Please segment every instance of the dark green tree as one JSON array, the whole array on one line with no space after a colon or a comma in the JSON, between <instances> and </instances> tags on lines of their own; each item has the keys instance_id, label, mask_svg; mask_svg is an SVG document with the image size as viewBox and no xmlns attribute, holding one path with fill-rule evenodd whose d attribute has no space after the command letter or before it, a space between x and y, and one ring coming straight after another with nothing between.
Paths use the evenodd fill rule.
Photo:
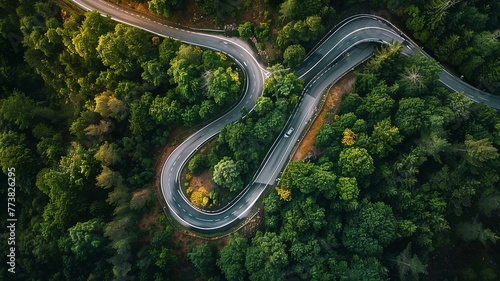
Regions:
<instances>
[{"instance_id":1,"label":"dark green tree","mask_svg":"<svg viewBox=\"0 0 500 281\"><path fill-rule=\"evenodd\" d=\"M298 65L304 59L306 54L305 50L302 46L297 44L298 45L291 45L286 48L283 55L284 61L284 63L288 65L288 67L292 67L292 68Z\"/></svg>"},{"instance_id":2,"label":"dark green tree","mask_svg":"<svg viewBox=\"0 0 500 281\"><path fill-rule=\"evenodd\" d=\"M249 246L246 238L241 238L236 234L230 237L229 245L223 248L219 253L219 259L217 260L217 264L223 273L225 278L229 281L241 281L246 280L248 275L245 266L245 255L247 250Z\"/></svg>"},{"instance_id":3,"label":"dark green tree","mask_svg":"<svg viewBox=\"0 0 500 281\"><path fill-rule=\"evenodd\" d=\"M382 254L386 246L398 237L397 231L397 223L391 208L382 202L373 203L363 204L357 212L353 216L348 219L342 235L342 244L348 249L359 254L369 256L376 256Z\"/></svg>"},{"instance_id":4,"label":"dark green tree","mask_svg":"<svg viewBox=\"0 0 500 281\"><path fill-rule=\"evenodd\" d=\"M217 256L216 255L215 248L212 244L204 243L206 244L201 244L191 249L187 256L196 268L201 276L210 276L217 272L216 260Z\"/></svg>"}]
</instances>

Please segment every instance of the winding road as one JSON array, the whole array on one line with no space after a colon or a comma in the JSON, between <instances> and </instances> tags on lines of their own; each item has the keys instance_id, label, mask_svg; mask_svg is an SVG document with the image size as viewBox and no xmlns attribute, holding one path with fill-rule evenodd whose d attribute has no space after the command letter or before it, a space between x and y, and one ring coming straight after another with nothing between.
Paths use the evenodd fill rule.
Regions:
<instances>
[{"instance_id":1,"label":"winding road","mask_svg":"<svg viewBox=\"0 0 500 281\"><path fill-rule=\"evenodd\" d=\"M348 72L371 57L376 46L393 41L401 42L403 46L402 52L406 55L420 53L429 57L414 42L384 19L371 15L356 15L341 22L327 34L301 64L296 73L305 83L305 87L298 105L279 137L275 141L252 181L237 198L222 210L215 212L202 211L191 205L181 190L179 182L179 176L183 167L189 159L202 145L215 136L227 124L238 121L242 107L252 109L256 98L262 94L263 84L269 72L257 59L256 55L248 44L241 39L197 32L169 26L162 20L100 0L69 0L85 10L94 10L119 22L133 26L163 37L168 37L222 52L230 56L241 66L246 78L244 95L237 105L224 115L193 134L174 150L164 164L161 176L161 190L172 215L182 225L190 229L205 233L213 233L228 230L236 225L249 214L252 207L267 187L275 184L302 132L313 118L322 94L327 87ZM439 80L452 91L463 92L470 99L500 109L500 97L483 92L469 85L443 69ZM291 127L296 129L290 137L284 139L283 134Z\"/></svg>"}]
</instances>

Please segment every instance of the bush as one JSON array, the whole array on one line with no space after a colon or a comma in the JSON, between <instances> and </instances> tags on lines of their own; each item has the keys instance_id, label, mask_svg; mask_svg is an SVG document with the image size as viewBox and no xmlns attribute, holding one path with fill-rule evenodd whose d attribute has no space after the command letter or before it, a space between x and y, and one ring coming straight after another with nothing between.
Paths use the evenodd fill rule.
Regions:
<instances>
[{"instance_id":1,"label":"bush","mask_svg":"<svg viewBox=\"0 0 500 281\"><path fill-rule=\"evenodd\" d=\"M188 166L189 171L195 175L199 175L203 170L207 168L207 159L206 155L202 154L197 154L189 161Z\"/></svg>"}]
</instances>

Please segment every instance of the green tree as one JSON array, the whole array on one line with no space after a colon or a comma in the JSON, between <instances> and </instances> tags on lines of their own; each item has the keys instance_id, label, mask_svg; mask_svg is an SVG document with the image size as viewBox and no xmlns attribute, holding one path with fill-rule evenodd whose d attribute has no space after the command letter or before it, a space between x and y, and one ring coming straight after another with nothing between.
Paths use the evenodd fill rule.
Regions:
<instances>
[{"instance_id":1,"label":"green tree","mask_svg":"<svg viewBox=\"0 0 500 281\"><path fill-rule=\"evenodd\" d=\"M155 53L151 43L144 43L146 42L150 42L149 37L146 33L139 29L121 24L117 24L114 31L106 34L99 38L99 43L97 47L98 56L102 59L103 64L113 70L120 75L130 75L136 73L140 74L140 66L149 59L147 58Z\"/></svg>"},{"instance_id":2,"label":"green tree","mask_svg":"<svg viewBox=\"0 0 500 281\"><path fill-rule=\"evenodd\" d=\"M32 125L33 118L35 117L34 113L36 108L35 101L30 98L23 93L18 91L14 91L14 93L8 97L0 100L0 123L2 120L17 125L21 129L26 129ZM22 108L24 110L18 110Z\"/></svg>"},{"instance_id":3,"label":"green tree","mask_svg":"<svg viewBox=\"0 0 500 281\"><path fill-rule=\"evenodd\" d=\"M296 66L301 62L302 62L306 55L305 50L302 46L297 44L298 45L291 45L286 48L283 55L284 61L284 63L288 65L288 67L292 67L292 68Z\"/></svg>"},{"instance_id":4,"label":"green tree","mask_svg":"<svg viewBox=\"0 0 500 281\"><path fill-rule=\"evenodd\" d=\"M356 177L359 175L368 175L373 173L374 169L373 158L369 154L367 150L363 148L351 147L342 150L339 157L338 164L341 170L343 175L352 177Z\"/></svg>"},{"instance_id":5,"label":"green tree","mask_svg":"<svg viewBox=\"0 0 500 281\"><path fill-rule=\"evenodd\" d=\"M163 83L167 81L167 72L163 65L161 64L159 60L155 59L146 62L141 65L144 70L144 71L141 75L142 78L156 87Z\"/></svg>"},{"instance_id":6,"label":"green tree","mask_svg":"<svg viewBox=\"0 0 500 281\"><path fill-rule=\"evenodd\" d=\"M273 110L274 106L274 104L270 97L260 96L255 101L255 109L254 109L259 115L264 116L271 112Z\"/></svg>"},{"instance_id":7,"label":"green tree","mask_svg":"<svg viewBox=\"0 0 500 281\"><path fill-rule=\"evenodd\" d=\"M245 255L247 250L249 246L246 238L240 238L237 233L230 237L229 245L220 250L219 255L219 259L217 260L217 264L228 281L242 281L247 280L247 273L245 267Z\"/></svg>"},{"instance_id":8,"label":"green tree","mask_svg":"<svg viewBox=\"0 0 500 281\"><path fill-rule=\"evenodd\" d=\"M110 168L106 166L102 166L102 170L100 174L96 176L96 185L101 188L108 189L122 186L123 182L123 178L119 172L111 170Z\"/></svg>"},{"instance_id":9,"label":"green tree","mask_svg":"<svg viewBox=\"0 0 500 281\"><path fill-rule=\"evenodd\" d=\"M107 242L103 235L104 223L99 219L95 218L88 221L83 222L79 222L72 227L68 229L71 243L71 250L76 256L80 261L87 261L92 262L91 258L96 258L96 254L103 251Z\"/></svg>"},{"instance_id":10,"label":"green tree","mask_svg":"<svg viewBox=\"0 0 500 281\"><path fill-rule=\"evenodd\" d=\"M382 254L385 247L398 236L396 232L397 228L397 223L393 213L391 207L381 202L364 204L363 204L353 216L348 219L342 235L342 244L348 249L357 253L370 256Z\"/></svg>"},{"instance_id":11,"label":"green tree","mask_svg":"<svg viewBox=\"0 0 500 281\"><path fill-rule=\"evenodd\" d=\"M205 243L194 247L187 255L189 259L194 265L198 271L200 275L205 277L210 276L217 272L215 247L211 244Z\"/></svg>"},{"instance_id":12,"label":"green tree","mask_svg":"<svg viewBox=\"0 0 500 281\"><path fill-rule=\"evenodd\" d=\"M391 44L381 46L381 47L377 48L377 49L374 55L368 62L366 66L369 71L379 71L381 68L384 62L391 61L395 56L399 55L400 51L402 47L402 44L398 42L391 42Z\"/></svg>"},{"instance_id":13,"label":"green tree","mask_svg":"<svg viewBox=\"0 0 500 281\"><path fill-rule=\"evenodd\" d=\"M106 141L99 147L99 148L97 152L96 152L94 156L96 160L98 160L102 164L106 166L110 166L120 162L121 160L121 152L117 147L115 143L111 143L111 144Z\"/></svg>"},{"instance_id":14,"label":"green tree","mask_svg":"<svg viewBox=\"0 0 500 281\"><path fill-rule=\"evenodd\" d=\"M417 96L429 92L433 87L437 85L441 73L441 69L436 61L432 60L420 55L411 56L407 61L407 65L404 69L398 82L401 87L400 91L406 96Z\"/></svg>"},{"instance_id":15,"label":"green tree","mask_svg":"<svg viewBox=\"0 0 500 281\"><path fill-rule=\"evenodd\" d=\"M181 110L178 100L172 100L167 97L162 97L158 96L153 99L149 108L149 113L153 120L159 124L163 124L174 123L178 122L180 118Z\"/></svg>"},{"instance_id":16,"label":"green tree","mask_svg":"<svg viewBox=\"0 0 500 281\"><path fill-rule=\"evenodd\" d=\"M466 136L465 145L466 156L465 158L469 163L475 166L480 167L482 166L484 162L495 159L499 157L498 149L492 145L491 141L487 139L474 140L472 136L468 135Z\"/></svg>"},{"instance_id":17,"label":"green tree","mask_svg":"<svg viewBox=\"0 0 500 281\"><path fill-rule=\"evenodd\" d=\"M292 73L286 73L281 65L278 65L272 68L273 72L268 79L265 80L264 85L264 95L273 97L277 98L290 97L298 97L301 93L303 89L303 81L298 78Z\"/></svg>"},{"instance_id":18,"label":"green tree","mask_svg":"<svg viewBox=\"0 0 500 281\"><path fill-rule=\"evenodd\" d=\"M307 25L308 31L308 35L302 38L304 39L301 40L306 41L315 40L319 38L323 33L325 29L321 23L321 17L319 16L310 16L306 18L305 23Z\"/></svg>"},{"instance_id":19,"label":"green tree","mask_svg":"<svg viewBox=\"0 0 500 281\"><path fill-rule=\"evenodd\" d=\"M388 272L387 268L385 268L377 258L371 257L364 258L354 255L347 266L346 262L341 262L340 270L345 280L361 281L366 280L372 280L377 281L388 280L387 274Z\"/></svg>"},{"instance_id":20,"label":"green tree","mask_svg":"<svg viewBox=\"0 0 500 281\"><path fill-rule=\"evenodd\" d=\"M172 12L167 5L167 1L165 0L150 0L149 2L148 0L149 9L154 13L162 15L166 17L170 17Z\"/></svg>"},{"instance_id":21,"label":"green tree","mask_svg":"<svg viewBox=\"0 0 500 281\"><path fill-rule=\"evenodd\" d=\"M174 91L181 96L182 100L180 101L186 101L193 104L200 96L199 89L201 85L201 78L197 77L198 71L195 66L200 64L200 61L192 63L189 60L195 61L199 60L197 52L191 48L183 47L181 45L178 56L171 60L171 65L167 72L171 76L170 82L178 84Z\"/></svg>"},{"instance_id":22,"label":"green tree","mask_svg":"<svg viewBox=\"0 0 500 281\"><path fill-rule=\"evenodd\" d=\"M421 142L420 144L421 150L426 156L428 155L433 157L436 162L441 163L442 163L440 155L440 153L444 152L450 145L446 139L442 137L441 137L436 133L433 133L429 134L423 134L421 138Z\"/></svg>"},{"instance_id":23,"label":"green tree","mask_svg":"<svg viewBox=\"0 0 500 281\"><path fill-rule=\"evenodd\" d=\"M91 11L86 13L85 14L85 18L82 23L80 32L76 33L72 39L72 43L74 46L75 51L79 56L83 58L87 65L92 66L95 64L102 65L98 58L98 54L96 51L99 41L99 37L113 31L115 24L110 18L101 16L98 12Z\"/></svg>"},{"instance_id":24,"label":"green tree","mask_svg":"<svg viewBox=\"0 0 500 281\"><path fill-rule=\"evenodd\" d=\"M213 117L216 112L218 108L216 104L211 100L203 100L201 103L199 112L199 116L204 120L211 119L209 118Z\"/></svg>"},{"instance_id":25,"label":"green tree","mask_svg":"<svg viewBox=\"0 0 500 281\"><path fill-rule=\"evenodd\" d=\"M348 202L357 200L357 199L359 195L359 189L357 183L356 178L354 178L340 177L337 184L337 189L339 194L339 198L344 201Z\"/></svg>"},{"instance_id":26,"label":"green tree","mask_svg":"<svg viewBox=\"0 0 500 281\"><path fill-rule=\"evenodd\" d=\"M417 98L404 98L399 101L399 107L396 113L395 118L395 122L396 126L400 129L402 133L406 135L410 135L416 133L426 125L426 119L428 112L425 111L425 103L423 99Z\"/></svg>"},{"instance_id":27,"label":"green tree","mask_svg":"<svg viewBox=\"0 0 500 281\"><path fill-rule=\"evenodd\" d=\"M252 23L250 22L246 22L244 23L239 25L238 30L239 34L242 39L247 40L253 37L253 29L254 27Z\"/></svg>"},{"instance_id":28,"label":"green tree","mask_svg":"<svg viewBox=\"0 0 500 281\"><path fill-rule=\"evenodd\" d=\"M281 240L279 236L272 232L267 232L263 234L259 231L258 231L252 241L251 246L247 249L246 254L245 265L251 281L278 280L282 280L285 275L285 269L288 264L288 256L286 252L286 245Z\"/></svg>"},{"instance_id":29,"label":"green tree","mask_svg":"<svg viewBox=\"0 0 500 281\"><path fill-rule=\"evenodd\" d=\"M466 242L475 241L480 241L485 247L488 241L495 244L499 237L493 231L488 228L484 228L481 222L474 221L472 222L461 222L457 225L456 229L457 235L461 238Z\"/></svg>"},{"instance_id":30,"label":"green tree","mask_svg":"<svg viewBox=\"0 0 500 281\"><path fill-rule=\"evenodd\" d=\"M297 0L287 0L282 3L280 8L280 12L284 18L291 19L295 18L298 8L298 4L299 4Z\"/></svg>"},{"instance_id":31,"label":"green tree","mask_svg":"<svg viewBox=\"0 0 500 281\"><path fill-rule=\"evenodd\" d=\"M439 25L443 23L446 17L447 11L448 9L459 2L459 0L432 0L425 6L427 23L429 24L430 30L434 29Z\"/></svg>"},{"instance_id":32,"label":"green tree","mask_svg":"<svg viewBox=\"0 0 500 281\"><path fill-rule=\"evenodd\" d=\"M234 71L233 72L229 66L227 69L220 67L216 70L215 70L208 80L207 91L208 96L213 98L217 105L223 105L231 103L237 100L240 89L240 83L238 73Z\"/></svg>"},{"instance_id":33,"label":"green tree","mask_svg":"<svg viewBox=\"0 0 500 281\"><path fill-rule=\"evenodd\" d=\"M206 168L207 168L207 156L204 154L199 153L195 155L194 155L188 164L188 168L193 174L198 175Z\"/></svg>"},{"instance_id":34,"label":"green tree","mask_svg":"<svg viewBox=\"0 0 500 281\"><path fill-rule=\"evenodd\" d=\"M371 144L372 146L371 151L379 157L384 157L388 155L392 151L394 146L402 142L403 138L399 133L399 129L391 124L390 118L386 118L375 125L371 136Z\"/></svg>"},{"instance_id":35,"label":"green tree","mask_svg":"<svg viewBox=\"0 0 500 281\"><path fill-rule=\"evenodd\" d=\"M160 43L159 48L159 58L160 62L162 65L166 65L170 64L170 61L175 57L178 50L181 45L181 42L179 41L168 38L166 38Z\"/></svg>"},{"instance_id":36,"label":"green tree","mask_svg":"<svg viewBox=\"0 0 500 281\"><path fill-rule=\"evenodd\" d=\"M150 108L153 102L153 98L151 92L146 92L138 99L131 102L130 107L130 111L129 126L131 131L133 135L140 135L143 133L151 131L154 127L154 120L150 114Z\"/></svg>"},{"instance_id":37,"label":"green tree","mask_svg":"<svg viewBox=\"0 0 500 281\"><path fill-rule=\"evenodd\" d=\"M254 28L255 32L255 36L259 39L267 41L270 39L270 32L271 32L268 24L266 23L260 23L260 24L255 26Z\"/></svg>"},{"instance_id":38,"label":"green tree","mask_svg":"<svg viewBox=\"0 0 500 281\"><path fill-rule=\"evenodd\" d=\"M19 134L13 131L8 131L0 133L0 165L4 173L7 174L9 168L13 167L17 170L23 170L29 173L29 171L33 169L32 160L32 152L27 146L24 134Z\"/></svg>"},{"instance_id":39,"label":"green tree","mask_svg":"<svg viewBox=\"0 0 500 281\"><path fill-rule=\"evenodd\" d=\"M240 175L241 171L240 165L229 157L224 157L214 166L213 179L215 183L224 187L228 188L231 192L243 189L243 182Z\"/></svg>"},{"instance_id":40,"label":"green tree","mask_svg":"<svg viewBox=\"0 0 500 281\"><path fill-rule=\"evenodd\" d=\"M369 120L369 123L373 124L377 121L387 118L391 115L395 102L387 93L387 87L384 83L380 83L373 88L372 88L370 92L366 97L363 102L358 108L356 112L357 116L361 117L366 116L366 120Z\"/></svg>"}]
</instances>

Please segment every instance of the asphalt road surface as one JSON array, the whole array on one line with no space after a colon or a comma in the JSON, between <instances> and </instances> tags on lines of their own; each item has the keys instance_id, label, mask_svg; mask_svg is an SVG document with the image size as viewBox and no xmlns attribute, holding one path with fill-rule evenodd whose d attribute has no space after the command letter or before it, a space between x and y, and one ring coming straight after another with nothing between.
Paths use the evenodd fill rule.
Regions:
<instances>
[{"instance_id":1,"label":"asphalt road surface","mask_svg":"<svg viewBox=\"0 0 500 281\"><path fill-rule=\"evenodd\" d=\"M164 198L171 213L176 220L187 228L205 233L213 233L228 230L249 214L252 207L266 188L276 184L281 172L290 158L290 155L302 132L313 119L322 94L327 87L370 57L378 44L386 44L392 41L397 41L403 44L403 54L408 55L419 53L428 56L412 41L400 31L385 20L372 15L357 15L349 18L340 23L325 36L298 68L297 75L304 80L306 86L297 107L271 148L253 180L234 201L218 212L207 212L192 206L181 190L179 182L179 175L189 159L203 144L218 134L225 125L238 121L242 107L252 109L256 98L261 96L265 78L270 74L258 60L252 48L245 42L237 38L209 34L170 26L158 18L153 17L99 0L70 0L85 10L95 10L119 22L133 26L163 37L168 37L222 52L233 58L241 67L246 76L245 91L239 103L223 116L209 124L192 135L175 149L164 164L161 176L161 188ZM464 93L467 97L477 102L482 102L500 110L500 98L481 91L467 84L444 69L439 80L451 90ZM283 137L290 127L295 129L289 137Z\"/></svg>"}]
</instances>

